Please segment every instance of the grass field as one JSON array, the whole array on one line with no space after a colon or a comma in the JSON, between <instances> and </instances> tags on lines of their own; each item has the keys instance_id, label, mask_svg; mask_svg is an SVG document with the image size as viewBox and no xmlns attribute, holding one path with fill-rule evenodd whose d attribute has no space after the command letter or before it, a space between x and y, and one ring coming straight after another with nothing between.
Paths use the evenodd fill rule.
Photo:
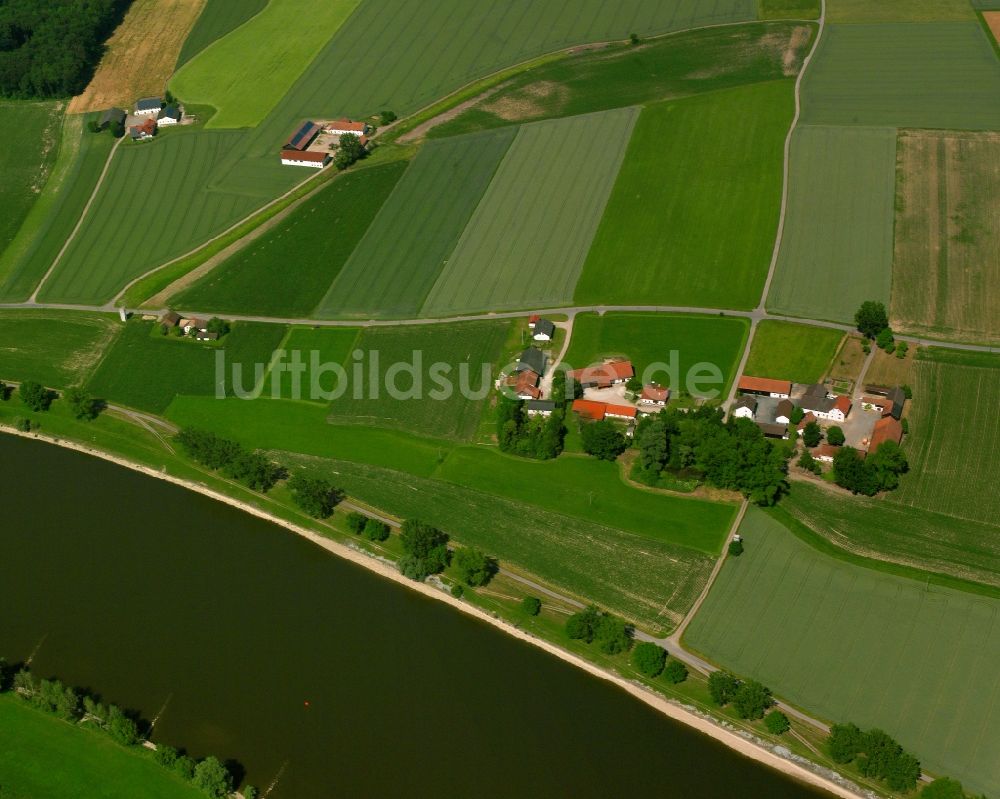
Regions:
<instances>
[{"instance_id":1,"label":"grass field","mask_svg":"<svg viewBox=\"0 0 1000 799\"><path fill-rule=\"evenodd\" d=\"M926 770L959 778L969 791L996 793L1000 788L1000 761L991 755L1000 743L1000 705L996 701L995 663L1000 654L1000 600L985 598L871 570L818 553L761 510L750 508L743 526L746 550L743 556L726 562L715 585L685 634L688 644L738 674L761 680L783 698L826 719L881 727L919 757Z\"/></svg>"},{"instance_id":2,"label":"grass field","mask_svg":"<svg viewBox=\"0 0 1000 799\"><path fill-rule=\"evenodd\" d=\"M511 324L505 320L403 328L364 328L355 346L363 353L363 382L360 386L351 378L348 392L330 405L330 422L402 429L423 435L466 440L474 435L500 365L499 358ZM439 385L433 370L439 364L448 366L445 376L451 388L447 391ZM482 395L479 399L465 397L461 387L463 368L467 376L465 383L473 393ZM393 374L398 364L410 364L413 368ZM349 375L355 374L353 358ZM372 390L372 381L376 381L377 392Z\"/></svg>"},{"instance_id":3,"label":"grass field","mask_svg":"<svg viewBox=\"0 0 1000 799\"><path fill-rule=\"evenodd\" d=\"M828 0L828 22L866 23L899 22L967 21L975 19L972 7L967 0L882 0L876 4L865 0Z\"/></svg>"},{"instance_id":4,"label":"grass field","mask_svg":"<svg viewBox=\"0 0 1000 799\"><path fill-rule=\"evenodd\" d=\"M464 312L550 306L569 302L623 159L638 113L634 108L591 115L536 123L521 127L422 308L423 316L440 316Z\"/></svg>"},{"instance_id":5,"label":"grass field","mask_svg":"<svg viewBox=\"0 0 1000 799\"><path fill-rule=\"evenodd\" d=\"M0 107L0 138L5 145L0 153L0 172L4 175L0 185L0 253L8 246L45 186L57 154L61 133L62 112L60 104L52 102L1 102Z\"/></svg>"},{"instance_id":6,"label":"grass field","mask_svg":"<svg viewBox=\"0 0 1000 799\"><path fill-rule=\"evenodd\" d=\"M1000 293L993 289L1000 283L1000 134L949 133L925 131L908 131L900 134L898 153L895 253L893 265L892 318L894 329L936 337L991 343L1000 343Z\"/></svg>"},{"instance_id":7,"label":"grass field","mask_svg":"<svg viewBox=\"0 0 1000 799\"><path fill-rule=\"evenodd\" d=\"M805 383L818 383L827 373L844 337L841 331L786 322L765 320L758 325L745 371L748 374Z\"/></svg>"},{"instance_id":8,"label":"grass field","mask_svg":"<svg viewBox=\"0 0 1000 799\"><path fill-rule=\"evenodd\" d=\"M886 386L905 385L911 385L915 383L914 365L919 350L915 347L909 347L905 358L899 359L895 353L889 354L882 350L876 349L875 356L866 375L866 383Z\"/></svg>"},{"instance_id":9,"label":"grass field","mask_svg":"<svg viewBox=\"0 0 1000 799\"><path fill-rule=\"evenodd\" d=\"M252 127L260 123L287 92L330 39L354 11L360 0L328 0L318 3L307 0L270 0L267 6L244 24L206 47L183 66L170 81L171 91L186 102L215 106L217 112L206 125L211 128ZM305 24L289 24L289 20L309 21Z\"/></svg>"},{"instance_id":10,"label":"grass field","mask_svg":"<svg viewBox=\"0 0 1000 799\"><path fill-rule=\"evenodd\" d=\"M207 0L133 0L122 22L105 42L105 51L89 83L82 93L71 100L66 111L71 114L102 111L110 107L132 108L136 100L142 97L162 95L183 44L205 5Z\"/></svg>"},{"instance_id":11,"label":"grass field","mask_svg":"<svg viewBox=\"0 0 1000 799\"><path fill-rule=\"evenodd\" d=\"M975 522L922 509L908 507L892 501L892 497L874 498L847 495L802 482L794 482L791 493L780 503L783 509L837 546L862 556L907 566L929 572L1000 587L1000 527L993 523Z\"/></svg>"},{"instance_id":12,"label":"grass field","mask_svg":"<svg viewBox=\"0 0 1000 799\"><path fill-rule=\"evenodd\" d=\"M758 0L758 18L763 19L818 19L820 12L821 0Z\"/></svg>"},{"instance_id":13,"label":"grass field","mask_svg":"<svg viewBox=\"0 0 1000 799\"><path fill-rule=\"evenodd\" d=\"M34 380L51 387L66 387L83 382L121 328L115 315L41 310L0 311L0 379L21 381Z\"/></svg>"},{"instance_id":14,"label":"grass field","mask_svg":"<svg viewBox=\"0 0 1000 799\"><path fill-rule=\"evenodd\" d=\"M996 411L996 398L1000 389L1000 360L995 367L969 366L926 359L935 356L923 350L915 365L916 382L913 387L914 397L909 415L910 435L903 444L910 460L910 471L892 497L895 502L978 522L995 523L1000 516L1000 495L993 488L995 472L994 454L1000 449L1000 423Z\"/></svg>"},{"instance_id":15,"label":"grass field","mask_svg":"<svg viewBox=\"0 0 1000 799\"><path fill-rule=\"evenodd\" d=\"M683 381L688 370L700 363L714 364L722 371L725 386L703 385L704 389L717 388L724 395L733 378L744 347L749 325L745 319L686 315L626 313L608 313L602 316L589 313L576 316L570 346L564 362L575 368L582 368L609 356L626 356L632 360L639 376L653 363L671 363L671 352L677 352L678 372L682 385L674 385L669 375L662 368L646 376L648 380L655 381L676 391L684 388Z\"/></svg>"},{"instance_id":16,"label":"grass field","mask_svg":"<svg viewBox=\"0 0 1000 799\"><path fill-rule=\"evenodd\" d=\"M130 799L139 795L151 799L197 799L205 794L154 762L150 751L137 748L127 750L114 743L106 734L72 725L28 706L12 695L0 696L0 784L4 796L13 799L32 797L49 797L53 799Z\"/></svg>"},{"instance_id":17,"label":"grass field","mask_svg":"<svg viewBox=\"0 0 1000 799\"><path fill-rule=\"evenodd\" d=\"M806 25L776 22L700 29L647 41L637 48L629 44L617 44L594 50L582 50L525 72L505 82L501 88L430 131L432 137L449 136L480 129L552 117L569 116L675 98L795 75L799 70L814 29Z\"/></svg>"},{"instance_id":18,"label":"grass field","mask_svg":"<svg viewBox=\"0 0 1000 799\"><path fill-rule=\"evenodd\" d=\"M184 42L177 59L176 69L180 67L215 41L223 37L261 11L267 4L269 0L206 0L202 11Z\"/></svg>"},{"instance_id":19,"label":"grass field","mask_svg":"<svg viewBox=\"0 0 1000 799\"><path fill-rule=\"evenodd\" d=\"M894 170L896 147L896 134L892 128L799 127L794 135L791 150L788 211L775 275L766 304L769 310L797 316L851 322L856 309L867 299L889 302L892 267Z\"/></svg>"},{"instance_id":20,"label":"grass field","mask_svg":"<svg viewBox=\"0 0 1000 799\"><path fill-rule=\"evenodd\" d=\"M313 328L293 327L281 347L288 353L282 359L285 364L293 363L297 352L299 361L306 365L297 382L292 372L283 370L279 380L274 383L274 368L265 384L264 395L277 399L314 401L326 406L329 402L318 395L314 397L312 389L314 379L320 392L334 392L337 388L337 377L325 366L333 364L345 365L358 339L359 328ZM318 369L312 370L312 353L316 353Z\"/></svg>"},{"instance_id":21,"label":"grass field","mask_svg":"<svg viewBox=\"0 0 1000 799\"><path fill-rule=\"evenodd\" d=\"M478 547L498 558L501 564L520 568L569 593L613 611L647 629L662 633L673 629L693 603L711 570L712 558L694 550L532 506L519 501L437 480L351 463L281 455L285 461L302 463L327 476L351 495L402 518L417 517L442 528L461 543Z\"/></svg>"},{"instance_id":22,"label":"grass field","mask_svg":"<svg viewBox=\"0 0 1000 799\"><path fill-rule=\"evenodd\" d=\"M807 124L834 124L930 128L983 129L1000 128L1000 105L994 101L1000 92L1000 63L978 21L963 22L863 24L829 24L803 84L803 122Z\"/></svg>"},{"instance_id":23,"label":"grass field","mask_svg":"<svg viewBox=\"0 0 1000 799\"><path fill-rule=\"evenodd\" d=\"M230 394L233 384L231 364L244 364L242 375L243 389L250 392L256 384L253 378L255 364L261 364L263 370L270 363L273 351L278 347L286 332L284 326L247 323L236 324L224 340L223 346L215 346L153 334L154 322L130 321L88 382L87 388L95 396L130 407L161 414L177 394L187 394L214 397L217 390L217 353L224 352L226 368L223 389Z\"/></svg>"},{"instance_id":24,"label":"grass field","mask_svg":"<svg viewBox=\"0 0 1000 799\"><path fill-rule=\"evenodd\" d=\"M575 293L578 304L655 304L702 307L752 308L757 305L767 271L780 208L784 140L793 114L793 83L789 80L732 89L649 107L643 111Z\"/></svg>"},{"instance_id":25,"label":"grass field","mask_svg":"<svg viewBox=\"0 0 1000 799\"><path fill-rule=\"evenodd\" d=\"M325 318L341 315L356 316L415 316L442 269L514 138L515 130L494 132L427 145L414 160L372 223L319 306L317 316Z\"/></svg>"},{"instance_id":26,"label":"grass field","mask_svg":"<svg viewBox=\"0 0 1000 799\"><path fill-rule=\"evenodd\" d=\"M177 305L212 311L287 317L304 317L310 315L337 276L404 172L407 162L398 162L346 174L332 182L262 237L224 262L196 283L170 300Z\"/></svg>"},{"instance_id":27,"label":"grass field","mask_svg":"<svg viewBox=\"0 0 1000 799\"><path fill-rule=\"evenodd\" d=\"M87 131L83 114L64 118L58 155L49 178L10 245L0 253L0 301L22 301L28 298L51 264L66 238L71 232L92 192L114 142L110 135L95 135Z\"/></svg>"}]
</instances>

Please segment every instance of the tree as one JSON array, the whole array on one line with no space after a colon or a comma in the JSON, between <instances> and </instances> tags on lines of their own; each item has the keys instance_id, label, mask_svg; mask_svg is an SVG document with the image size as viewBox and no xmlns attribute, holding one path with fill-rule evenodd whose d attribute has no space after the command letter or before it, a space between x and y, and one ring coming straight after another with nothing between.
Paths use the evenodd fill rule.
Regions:
<instances>
[{"instance_id":1,"label":"tree","mask_svg":"<svg viewBox=\"0 0 1000 799\"><path fill-rule=\"evenodd\" d=\"M407 520L402 523L400 538L405 555L399 562L400 571L410 579L421 581L430 575L440 573L448 564L449 555L447 545L449 539L447 535L438 529L417 520Z\"/></svg>"},{"instance_id":2,"label":"tree","mask_svg":"<svg viewBox=\"0 0 1000 799\"><path fill-rule=\"evenodd\" d=\"M637 377L633 376L626 381L626 390L634 394L641 392L643 388L643 382Z\"/></svg>"},{"instance_id":3,"label":"tree","mask_svg":"<svg viewBox=\"0 0 1000 799\"><path fill-rule=\"evenodd\" d=\"M709 675L708 684L709 691L713 701L720 707L728 704L734 697L739 686L739 682L735 676L725 671L716 671Z\"/></svg>"},{"instance_id":4,"label":"tree","mask_svg":"<svg viewBox=\"0 0 1000 799\"><path fill-rule=\"evenodd\" d=\"M665 466L669 455L667 431L666 423L662 419L654 418L647 421L643 420L637 430L636 439L640 454L640 461L644 469L659 474Z\"/></svg>"},{"instance_id":5,"label":"tree","mask_svg":"<svg viewBox=\"0 0 1000 799\"><path fill-rule=\"evenodd\" d=\"M154 753L154 759L157 763L166 768L172 769L179 756L178 750L171 746L164 744L158 744Z\"/></svg>"},{"instance_id":6,"label":"tree","mask_svg":"<svg viewBox=\"0 0 1000 799\"><path fill-rule=\"evenodd\" d=\"M521 603L521 608L528 616L535 616L539 615L542 605L541 601L537 597L528 596L523 599Z\"/></svg>"},{"instance_id":7,"label":"tree","mask_svg":"<svg viewBox=\"0 0 1000 799\"><path fill-rule=\"evenodd\" d=\"M832 726L827 743L831 758L835 763L844 764L852 762L862 750L862 731L853 723L846 724L836 724Z\"/></svg>"},{"instance_id":8,"label":"tree","mask_svg":"<svg viewBox=\"0 0 1000 799\"><path fill-rule=\"evenodd\" d=\"M827 429L826 435L828 443L834 446L841 446L845 443L846 439L844 432L839 426L832 426Z\"/></svg>"},{"instance_id":9,"label":"tree","mask_svg":"<svg viewBox=\"0 0 1000 799\"><path fill-rule=\"evenodd\" d=\"M465 589L461 583L456 583L451 587L450 592L451 596L457 599L461 599L464 595Z\"/></svg>"},{"instance_id":10,"label":"tree","mask_svg":"<svg viewBox=\"0 0 1000 799\"><path fill-rule=\"evenodd\" d=\"M728 554L733 557L738 557L744 553L744 546L741 539L732 539L728 546Z\"/></svg>"},{"instance_id":11,"label":"tree","mask_svg":"<svg viewBox=\"0 0 1000 799\"><path fill-rule=\"evenodd\" d=\"M570 616L567 620L565 627L568 637L574 640L582 640L589 644L593 640L600 617L600 613L596 607L592 605Z\"/></svg>"},{"instance_id":12,"label":"tree","mask_svg":"<svg viewBox=\"0 0 1000 799\"><path fill-rule=\"evenodd\" d=\"M356 535L361 535L366 528L368 517L356 511L351 511L346 518L346 522L349 530Z\"/></svg>"},{"instance_id":13,"label":"tree","mask_svg":"<svg viewBox=\"0 0 1000 799\"><path fill-rule=\"evenodd\" d=\"M594 638L599 648L603 653L612 655L627 651L631 648L634 634L634 628L617 617L603 612L598 621L594 633Z\"/></svg>"},{"instance_id":14,"label":"tree","mask_svg":"<svg viewBox=\"0 0 1000 799\"><path fill-rule=\"evenodd\" d=\"M921 799L967 799L962 784L956 780L949 778L939 778L924 787L920 794Z\"/></svg>"},{"instance_id":15,"label":"tree","mask_svg":"<svg viewBox=\"0 0 1000 799\"><path fill-rule=\"evenodd\" d=\"M297 506L311 516L318 519L328 518L333 512L335 506L341 497L341 493L328 481L321 478L309 477L300 473L295 473L288 482L288 487Z\"/></svg>"},{"instance_id":16,"label":"tree","mask_svg":"<svg viewBox=\"0 0 1000 799\"><path fill-rule=\"evenodd\" d=\"M872 495L877 493L877 487L873 478L872 471L860 457L855 449L844 446L834 455L833 466L833 473L835 481L838 485L851 491L856 494Z\"/></svg>"},{"instance_id":17,"label":"tree","mask_svg":"<svg viewBox=\"0 0 1000 799\"><path fill-rule=\"evenodd\" d=\"M459 549L455 554L454 561L463 582L470 587L485 586L499 570L496 561L475 548L468 547Z\"/></svg>"},{"instance_id":18,"label":"tree","mask_svg":"<svg viewBox=\"0 0 1000 799\"><path fill-rule=\"evenodd\" d=\"M671 659L664 670L664 677L672 684L678 684L685 681L688 676L688 669L683 663L675 659Z\"/></svg>"},{"instance_id":19,"label":"tree","mask_svg":"<svg viewBox=\"0 0 1000 799\"><path fill-rule=\"evenodd\" d=\"M899 341L896 346L896 357L900 359L905 359L908 352L909 347L908 343L904 341Z\"/></svg>"},{"instance_id":20,"label":"tree","mask_svg":"<svg viewBox=\"0 0 1000 799\"><path fill-rule=\"evenodd\" d=\"M798 460L797 465L801 468L818 475L821 471L821 468L819 464L808 450L804 450Z\"/></svg>"},{"instance_id":21,"label":"tree","mask_svg":"<svg viewBox=\"0 0 1000 799\"><path fill-rule=\"evenodd\" d=\"M192 780L195 786L200 789L213 799L225 799L232 790L232 776L221 762L213 756L209 756L196 765Z\"/></svg>"},{"instance_id":22,"label":"tree","mask_svg":"<svg viewBox=\"0 0 1000 799\"><path fill-rule=\"evenodd\" d=\"M855 321L858 329L866 338L873 339L877 337L880 332L888 327L889 323L888 314L883 303L875 301L865 301L855 315Z\"/></svg>"},{"instance_id":23,"label":"tree","mask_svg":"<svg viewBox=\"0 0 1000 799\"><path fill-rule=\"evenodd\" d=\"M885 327L876 335L876 345L880 348L891 354L894 350L894 336L891 328Z\"/></svg>"},{"instance_id":24,"label":"tree","mask_svg":"<svg viewBox=\"0 0 1000 799\"><path fill-rule=\"evenodd\" d=\"M811 420L804 428L802 432L802 439L805 446L810 448L818 446L822 437L822 430L817 422Z\"/></svg>"},{"instance_id":25,"label":"tree","mask_svg":"<svg viewBox=\"0 0 1000 799\"><path fill-rule=\"evenodd\" d=\"M228 322L218 317L214 317L209 320L205 330L218 334L220 339L229 333L231 328Z\"/></svg>"},{"instance_id":26,"label":"tree","mask_svg":"<svg viewBox=\"0 0 1000 799\"><path fill-rule=\"evenodd\" d=\"M22 402L31 410L36 412L47 411L55 397L54 393L37 382L33 381L26 381L21 384L19 392Z\"/></svg>"},{"instance_id":27,"label":"tree","mask_svg":"<svg viewBox=\"0 0 1000 799\"><path fill-rule=\"evenodd\" d=\"M367 540L379 542L384 541L389 537L390 533L389 525L382 521L373 518L369 518L365 521L364 528L364 536Z\"/></svg>"},{"instance_id":28,"label":"tree","mask_svg":"<svg viewBox=\"0 0 1000 799\"><path fill-rule=\"evenodd\" d=\"M105 728L110 737L118 743L124 746L131 746L139 741L139 732L136 722L115 705L111 705L108 710L108 716Z\"/></svg>"},{"instance_id":29,"label":"tree","mask_svg":"<svg viewBox=\"0 0 1000 799\"><path fill-rule=\"evenodd\" d=\"M801 422L805 415L804 409L800 406L794 406L792 411L790 417L789 417L791 424L796 425Z\"/></svg>"},{"instance_id":30,"label":"tree","mask_svg":"<svg viewBox=\"0 0 1000 799\"><path fill-rule=\"evenodd\" d=\"M732 699L732 703L740 718L747 719L758 719L763 718L765 713L774 703L770 689L755 680L748 680L739 685Z\"/></svg>"},{"instance_id":31,"label":"tree","mask_svg":"<svg viewBox=\"0 0 1000 799\"><path fill-rule=\"evenodd\" d=\"M781 735L788 731L791 725L787 716L783 713L779 711L772 711L764 717L765 726L772 735Z\"/></svg>"},{"instance_id":32,"label":"tree","mask_svg":"<svg viewBox=\"0 0 1000 799\"><path fill-rule=\"evenodd\" d=\"M345 133L340 136L339 143L334 162L338 170L343 170L362 158L364 158L367 152L359 137L352 133Z\"/></svg>"},{"instance_id":33,"label":"tree","mask_svg":"<svg viewBox=\"0 0 1000 799\"><path fill-rule=\"evenodd\" d=\"M626 437L620 432L615 424L609 420L603 420L584 424L581 429L581 437L584 450L589 454L604 460L614 461L627 447Z\"/></svg>"},{"instance_id":34,"label":"tree","mask_svg":"<svg viewBox=\"0 0 1000 799\"><path fill-rule=\"evenodd\" d=\"M637 33L632 32L629 36L630 43L634 46L640 44L640 39Z\"/></svg>"},{"instance_id":35,"label":"tree","mask_svg":"<svg viewBox=\"0 0 1000 799\"><path fill-rule=\"evenodd\" d=\"M654 678L660 675L663 671L666 663L667 653L663 648L651 642L642 642L636 645L632 653L632 664L640 673L650 678Z\"/></svg>"},{"instance_id":36,"label":"tree","mask_svg":"<svg viewBox=\"0 0 1000 799\"><path fill-rule=\"evenodd\" d=\"M183 779L190 782L194 777L196 766L197 765L194 759L187 755L179 755L173 764L173 771L179 775Z\"/></svg>"},{"instance_id":37,"label":"tree","mask_svg":"<svg viewBox=\"0 0 1000 799\"><path fill-rule=\"evenodd\" d=\"M397 119L397 115L393 111L389 110L382 110L380 113L380 124L383 126L389 125Z\"/></svg>"},{"instance_id":38,"label":"tree","mask_svg":"<svg viewBox=\"0 0 1000 799\"><path fill-rule=\"evenodd\" d=\"M8 401L10 393L10 388L4 383L0 380L0 401Z\"/></svg>"}]
</instances>

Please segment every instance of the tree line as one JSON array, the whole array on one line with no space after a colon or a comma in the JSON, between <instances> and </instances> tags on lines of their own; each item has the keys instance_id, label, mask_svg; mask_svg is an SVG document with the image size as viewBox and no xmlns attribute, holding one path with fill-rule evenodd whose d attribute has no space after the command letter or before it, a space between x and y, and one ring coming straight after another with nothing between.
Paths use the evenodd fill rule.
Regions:
<instances>
[{"instance_id":1,"label":"tree line","mask_svg":"<svg viewBox=\"0 0 1000 799\"><path fill-rule=\"evenodd\" d=\"M30 411L40 413L48 411L56 400L63 399L67 404L74 418L84 421L94 420L104 409L107 404L102 400L94 397L80 387L72 387L64 391L61 395L37 382L28 380L21 383L17 389L17 393L23 405ZM28 417L18 417L14 422L15 427L22 432L28 432L36 426ZM8 401L14 393L14 388L0 381L0 401Z\"/></svg>"},{"instance_id":2,"label":"tree line","mask_svg":"<svg viewBox=\"0 0 1000 799\"><path fill-rule=\"evenodd\" d=\"M111 740L125 748L141 747L147 738L151 726L140 720L137 715L112 704L104 704L99 697L82 690L65 685L60 680L37 679L28 668L12 669L0 658L0 692L11 692L22 701L39 710L69 723L87 726L105 733ZM152 758L162 766L177 774L213 799L222 799L230 795L243 772L240 764L230 761L224 764L218 757L210 756L198 760L168 745L159 744ZM254 799L258 793L251 785L243 788L244 799Z\"/></svg>"},{"instance_id":3,"label":"tree line","mask_svg":"<svg viewBox=\"0 0 1000 799\"><path fill-rule=\"evenodd\" d=\"M20 99L66 97L78 94L86 87L104 51L104 42L124 16L132 0L5 0L0 6L0 97Z\"/></svg>"}]
</instances>

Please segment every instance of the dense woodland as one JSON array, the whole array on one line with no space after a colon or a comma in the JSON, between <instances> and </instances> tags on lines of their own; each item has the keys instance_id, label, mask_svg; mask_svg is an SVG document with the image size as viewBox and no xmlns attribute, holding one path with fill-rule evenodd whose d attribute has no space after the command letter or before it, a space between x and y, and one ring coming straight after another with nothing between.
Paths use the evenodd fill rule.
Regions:
<instances>
[{"instance_id":1,"label":"dense woodland","mask_svg":"<svg viewBox=\"0 0 1000 799\"><path fill-rule=\"evenodd\" d=\"M66 97L80 93L88 83L103 53L105 41L123 17L132 0L0 0L0 96L19 99Z\"/></svg>"}]
</instances>

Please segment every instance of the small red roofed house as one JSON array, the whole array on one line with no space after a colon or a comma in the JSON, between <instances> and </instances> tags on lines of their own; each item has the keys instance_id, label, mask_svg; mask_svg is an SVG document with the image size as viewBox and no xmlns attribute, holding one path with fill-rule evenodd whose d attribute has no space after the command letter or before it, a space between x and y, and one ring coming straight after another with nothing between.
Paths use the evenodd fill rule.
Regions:
<instances>
[{"instance_id":1,"label":"small red roofed house","mask_svg":"<svg viewBox=\"0 0 1000 799\"><path fill-rule=\"evenodd\" d=\"M637 411L636 407L613 404L607 404L605 408L605 417L610 418L631 420L636 418Z\"/></svg>"},{"instance_id":2,"label":"small red roofed house","mask_svg":"<svg viewBox=\"0 0 1000 799\"><path fill-rule=\"evenodd\" d=\"M335 135L342 135L346 133L351 133L360 137L365 136L368 132L368 123L346 119L339 119L326 122L322 125L323 133Z\"/></svg>"},{"instance_id":3,"label":"small red roofed house","mask_svg":"<svg viewBox=\"0 0 1000 799\"><path fill-rule=\"evenodd\" d=\"M744 375L740 379L738 386L739 391L744 394L750 394L766 396L781 399L789 398L792 386L790 381L778 380Z\"/></svg>"},{"instance_id":4,"label":"small red roofed house","mask_svg":"<svg viewBox=\"0 0 1000 799\"><path fill-rule=\"evenodd\" d=\"M585 388L607 388L613 385L623 383L634 376L634 368L631 361L610 361L569 372L568 376Z\"/></svg>"},{"instance_id":5,"label":"small red roofed house","mask_svg":"<svg viewBox=\"0 0 1000 799\"><path fill-rule=\"evenodd\" d=\"M870 452L876 452L879 447L887 441L892 441L898 444L902 441L903 433L902 424L891 416L885 416L877 421L874 428L868 450Z\"/></svg>"},{"instance_id":6,"label":"small red roofed house","mask_svg":"<svg viewBox=\"0 0 1000 799\"><path fill-rule=\"evenodd\" d=\"M301 166L316 168L322 168L330 162L331 158L330 154L326 152L312 151L299 151L286 149L281 151L281 161L282 165Z\"/></svg>"},{"instance_id":7,"label":"small red roofed house","mask_svg":"<svg viewBox=\"0 0 1000 799\"><path fill-rule=\"evenodd\" d=\"M643 388L639 398L639 404L664 406L670 398L670 390L659 386L655 384L646 384Z\"/></svg>"},{"instance_id":8,"label":"small red roofed house","mask_svg":"<svg viewBox=\"0 0 1000 799\"><path fill-rule=\"evenodd\" d=\"M573 402L572 408L573 412L577 413L582 419L593 421L603 421L607 410L607 404L603 402L599 402L581 399L578 399Z\"/></svg>"}]
</instances>

